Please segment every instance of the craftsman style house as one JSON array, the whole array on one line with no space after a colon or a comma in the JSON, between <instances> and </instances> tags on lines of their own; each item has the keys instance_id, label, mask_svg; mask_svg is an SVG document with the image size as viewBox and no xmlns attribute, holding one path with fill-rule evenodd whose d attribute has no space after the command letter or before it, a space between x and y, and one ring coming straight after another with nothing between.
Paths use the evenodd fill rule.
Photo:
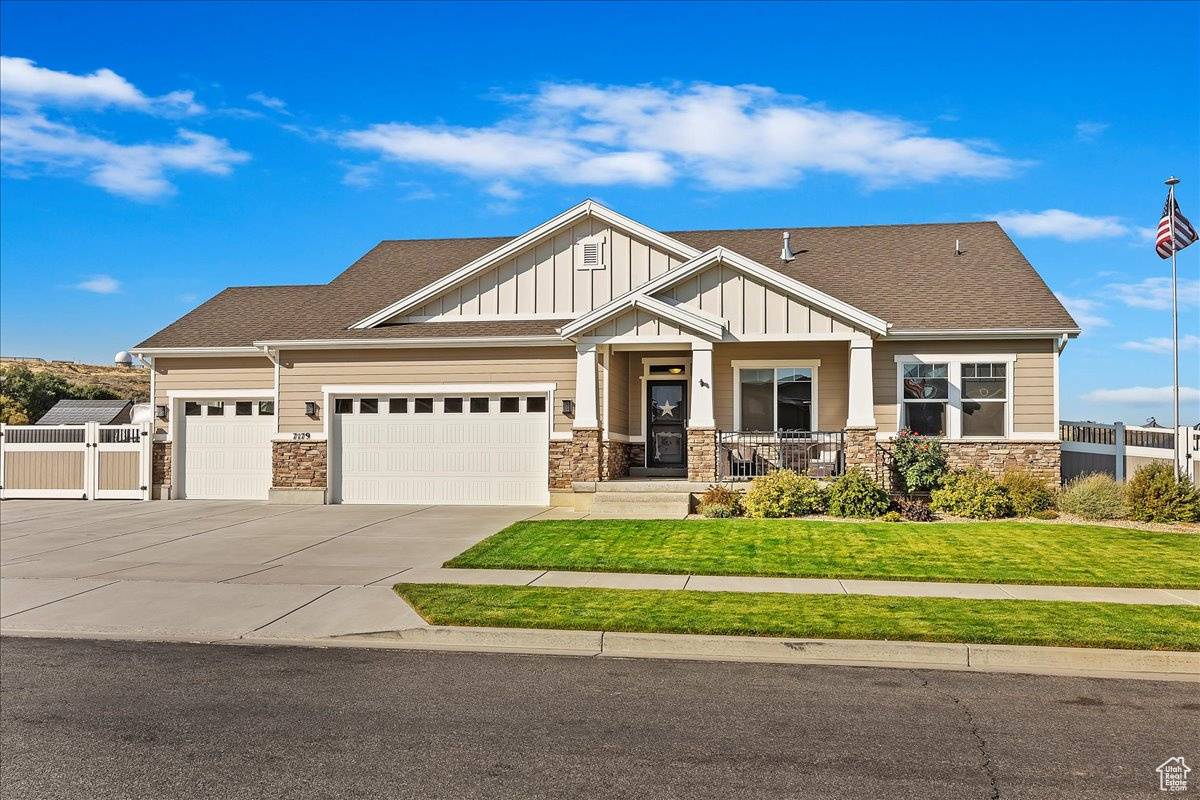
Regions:
<instances>
[{"instance_id":1,"label":"craftsman style house","mask_svg":"<svg viewBox=\"0 0 1200 800\"><path fill-rule=\"evenodd\" d=\"M579 504L572 493L629 474L707 482L745 478L782 466L829 477L854 464L875 468L888 440L904 427L945 437L953 463L1032 470L1050 482L1059 476L1058 363L1062 348L1080 329L999 226L992 222L855 227L659 232L588 200L516 238L384 241L326 285L230 287L132 350L152 365L157 421L155 496L343 503Z\"/></svg>"}]
</instances>

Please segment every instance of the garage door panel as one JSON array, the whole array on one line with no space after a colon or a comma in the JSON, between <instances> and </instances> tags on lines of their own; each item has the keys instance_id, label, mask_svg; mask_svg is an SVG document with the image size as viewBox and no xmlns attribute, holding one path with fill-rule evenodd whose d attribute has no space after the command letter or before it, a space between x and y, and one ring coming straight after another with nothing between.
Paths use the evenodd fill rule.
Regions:
<instances>
[{"instance_id":1,"label":"garage door panel","mask_svg":"<svg viewBox=\"0 0 1200 800\"><path fill-rule=\"evenodd\" d=\"M548 449L549 415L545 412L528 413L523 400L520 412L499 413L499 396L492 397L488 413L444 412L443 397L435 397L433 414L387 413L390 398L378 398L379 416L359 414L360 404L355 398L352 411L336 415L333 423L336 484L334 496L344 503L541 504L548 502ZM410 397L406 408L416 407Z\"/></svg>"},{"instance_id":2,"label":"garage door panel","mask_svg":"<svg viewBox=\"0 0 1200 800\"><path fill-rule=\"evenodd\" d=\"M259 414L256 402L254 413L247 415L224 414L199 416L183 415L179 433L182 443L181 497L195 499L264 500L268 498L271 482L271 440L276 428L274 415Z\"/></svg>"}]
</instances>

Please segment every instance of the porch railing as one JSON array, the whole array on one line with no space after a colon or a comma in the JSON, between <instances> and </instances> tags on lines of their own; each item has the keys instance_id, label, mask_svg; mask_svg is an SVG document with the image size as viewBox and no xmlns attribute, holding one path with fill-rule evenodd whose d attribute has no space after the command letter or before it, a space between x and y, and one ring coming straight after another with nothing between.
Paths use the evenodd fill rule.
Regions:
<instances>
[{"instance_id":1,"label":"porch railing","mask_svg":"<svg viewBox=\"0 0 1200 800\"><path fill-rule=\"evenodd\" d=\"M781 430L777 431L717 431L717 476L719 481L733 481L748 480L775 470L786 469L819 478L833 477L841 474L845 464L845 435L843 431L814 431Z\"/></svg>"}]
</instances>

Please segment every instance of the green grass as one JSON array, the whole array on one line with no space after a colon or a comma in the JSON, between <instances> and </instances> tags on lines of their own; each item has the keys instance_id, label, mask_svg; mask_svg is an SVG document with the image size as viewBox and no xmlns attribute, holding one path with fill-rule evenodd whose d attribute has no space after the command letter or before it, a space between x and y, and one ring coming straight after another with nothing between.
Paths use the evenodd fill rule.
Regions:
<instances>
[{"instance_id":1,"label":"green grass","mask_svg":"<svg viewBox=\"0 0 1200 800\"><path fill-rule=\"evenodd\" d=\"M718 592L400 583L394 589L431 624L445 625L790 637L977 643L1200 651L1200 615L1195 607L1003 600Z\"/></svg>"},{"instance_id":2,"label":"green grass","mask_svg":"<svg viewBox=\"0 0 1200 800\"><path fill-rule=\"evenodd\" d=\"M971 523L893 523L739 519L735 520L597 520L521 522L510 526L445 563L447 567L533 569L681 574L822 577L994 583L1182 588L1200 588L1200 535L1109 527L1021 522Z\"/></svg>"}]
</instances>

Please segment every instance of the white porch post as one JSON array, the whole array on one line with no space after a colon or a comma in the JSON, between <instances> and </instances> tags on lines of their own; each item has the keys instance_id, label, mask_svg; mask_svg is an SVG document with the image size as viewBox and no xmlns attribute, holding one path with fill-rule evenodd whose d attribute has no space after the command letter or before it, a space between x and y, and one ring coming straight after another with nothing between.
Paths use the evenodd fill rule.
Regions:
<instances>
[{"instance_id":1,"label":"white porch post","mask_svg":"<svg viewBox=\"0 0 1200 800\"><path fill-rule=\"evenodd\" d=\"M713 343L705 341L692 343L692 356L689 393L690 397L690 415L687 423L690 428L715 428L713 404L713 365L712 361Z\"/></svg>"},{"instance_id":2,"label":"white porch post","mask_svg":"<svg viewBox=\"0 0 1200 800\"><path fill-rule=\"evenodd\" d=\"M596 345L592 344L578 344L577 349L577 358L575 412L574 428L597 428L599 424L597 409L598 390Z\"/></svg>"},{"instance_id":3,"label":"white porch post","mask_svg":"<svg viewBox=\"0 0 1200 800\"><path fill-rule=\"evenodd\" d=\"M850 342L848 416L846 427L851 428L873 428L877 426L874 416L873 385L873 340L869 337L853 338Z\"/></svg>"}]
</instances>

